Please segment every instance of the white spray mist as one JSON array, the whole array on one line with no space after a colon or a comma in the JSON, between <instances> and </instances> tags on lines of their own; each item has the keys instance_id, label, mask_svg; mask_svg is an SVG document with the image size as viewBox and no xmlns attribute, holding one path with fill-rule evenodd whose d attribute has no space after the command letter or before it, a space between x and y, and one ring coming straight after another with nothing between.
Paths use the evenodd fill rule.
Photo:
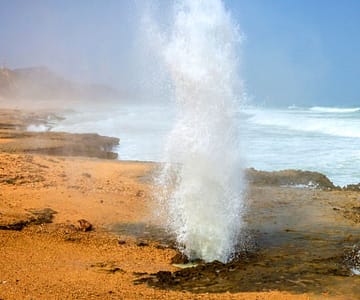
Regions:
<instances>
[{"instance_id":1,"label":"white spray mist","mask_svg":"<svg viewBox=\"0 0 360 300\"><path fill-rule=\"evenodd\" d=\"M177 110L176 123L168 138L164 159L166 162L158 179L158 183L162 191L158 197L168 216L168 226L176 235L178 243L185 254L192 259L199 258L208 261L218 260L224 262L228 261L232 255L242 228L242 214L244 209L242 168L237 127L234 117L239 105L234 90L239 82L238 73L238 58L236 50L239 39L238 27L233 21L220 0L184 0L176 3L175 7L174 20L168 40L163 45L163 56L173 84Z\"/></svg>"}]
</instances>

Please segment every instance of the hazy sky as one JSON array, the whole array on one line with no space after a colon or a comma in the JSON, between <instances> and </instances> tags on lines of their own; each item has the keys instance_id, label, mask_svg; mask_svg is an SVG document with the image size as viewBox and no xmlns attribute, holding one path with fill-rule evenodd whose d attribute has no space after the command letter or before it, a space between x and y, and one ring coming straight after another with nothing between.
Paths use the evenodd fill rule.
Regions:
<instances>
[{"instance_id":1,"label":"hazy sky","mask_svg":"<svg viewBox=\"0 0 360 300\"><path fill-rule=\"evenodd\" d=\"M274 105L334 105L343 106L360 104L360 18L360 0L298 0L244 0L232 1L228 0L224 3L239 24L245 37L242 47L242 77L245 81L248 93L256 102ZM45 65L65 76L78 80L107 83L121 89L134 87L140 73L139 66L139 21L143 4L149 1L131 0L61 0L0 0L0 61L10 68ZM169 6L167 0L158 1L158 6ZM169 11L164 8L159 10L165 14Z\"/></svg>"}]
</instances>

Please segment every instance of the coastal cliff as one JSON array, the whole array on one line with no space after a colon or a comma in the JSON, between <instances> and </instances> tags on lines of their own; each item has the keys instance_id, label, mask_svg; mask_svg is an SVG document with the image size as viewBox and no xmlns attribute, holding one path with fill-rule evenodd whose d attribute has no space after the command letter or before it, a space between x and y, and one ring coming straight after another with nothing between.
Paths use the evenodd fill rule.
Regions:
<instances>
[{"instance_id":1,"label":"coastal cliff","mask_svg":"<svg viewBox=\"0 0 360 300\"><path fill-rule=\"evenodd\" d=\"M83 100L90 101L103 100L114 100L118 99L122 96L119 91L109 86L97 84L89 84L81 83L66 79L56 73L45 67L38 67L15 69L3 68L0 68L0 103L5 104L12 100L21 101L22 104L27 102L33 104L45 100L51 103L53 101L64 101L77 102Z\"/></svg>"}]
</instances>

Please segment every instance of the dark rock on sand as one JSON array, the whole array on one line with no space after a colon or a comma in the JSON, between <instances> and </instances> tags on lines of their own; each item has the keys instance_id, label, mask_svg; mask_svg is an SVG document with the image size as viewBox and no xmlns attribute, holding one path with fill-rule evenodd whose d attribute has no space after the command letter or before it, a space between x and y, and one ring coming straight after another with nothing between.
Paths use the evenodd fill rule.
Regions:
<instances>
[{"instance_id":1,"label":"dark rock on sand","mask_svg":"<svg viewBox=\"0 0 360 300\"><path fill-rule=\"evenodd\" d=\"M18 231L22 230L25 226L29 225L31 221L30 219L23 219L19 220L16 220L18 221L8 223L4 222L0 222L0 230L14 230Z\"/></svg>"},{"instance_id":2,"label":"dark rock on sand","mask_svg":"<svg viewBox=\"0 0 360 300\"><path fill-rule=\"evenodd\" d=\"M38 225L47 223L51 223L53 219L53 215L58 213L50 208L45 208L43 209L30 209L27 211L31 214L22 214L10 216L2 216L0 219L0 230L15 230L20 231L25 227L31 225Z\"/></svg>"},{"instance_id":3,"label":"dark rock on sand","mask_svg":"<svg viewBox=\"0 0 360 300\"><path fill-rule=\"evenodd\" d=\"M54 214L57 214L57 212L50 208L45 208L41 209L29 209L28 211L35 216L35 220L34 220L33 224L40 224L51 223L53 219Z\"/></svg>"},{"instance_id":4,"label":"dark rock on sand","mask_svg":"<svg viewBox=\"0 0 360 300\"><path fill-rule=\"evenodd\" d=\"M149 246L149 243L145 241L139 241L135 244L139 247L144 247Z\"/></svg>"},{"instance_id":5,"label":"dark rock on sand","mask_svg":"<svg viewBox=\"0 0 360 300\"><path fill-rule=\"evenodd\" d=\"M94 228L93 227L91 223L84 219L80 219L79 221L78 219L79 224L79 228L80 230L85 232L90 231Z\"/></svg>"},{"instance_id":6,"label":"dark rock on sand","mask_svg":"<svg viewBox=\"0 0 360 300\"><path fill-rule=\"evenodd\" d=\"M125 273L125 271L116 264L117 263L112 261L108 261L106 262L100 262L90 265L91 268L95 268L95 271L102 273L113 274L118 273L116 272Z\"/></svg>"},{"instance_id":7,"label":"dark rock on sand","mask_svg":"<svg viewBox=\"0 0 360 300\"><path fill-rule=\"evenodd\" d=\"M174 272L162 271L134 280L134 284L146 283L150 286L157 288L174 290L189 291L196 293L213 292L220 292L259 291L279 289L280 286L292 292L301 293L308 291L309 289L321 291L321 284L316 276L349 276L349 271L339 265L339 259L336 257L331 257L327 259L318 261L314 260L308 261L311 268L305 269L303 265L288 261L282 262L281 269L275 272L271 269L277 256L266 257L253 253L248 253L240 259L237 259L226 264L216 261L209 263L200 263L192 267L184 268Z\"/></svg>"},{"instance_id":8,"label":"dark rock on sand","mask_svg":"<svg viewBox=\"0 0 360 300\"><path fill-rule=\"evenodd\" d=\"M174 264L185 264L189 263L189 260L187 256L180 252L178 252L173 258L172 256L171 263Z\"/></svg>"},{"instance_id":9,"label":"dark rock on sand","mask_svg":"<svg viewBox=\"0 0 360 300\"><path fill-rule=\"evenodd\" d=\"M136 197L144 197L145 196L145 192L143 190L140 190L136 193Z\"/></svg>"}]
</instances>

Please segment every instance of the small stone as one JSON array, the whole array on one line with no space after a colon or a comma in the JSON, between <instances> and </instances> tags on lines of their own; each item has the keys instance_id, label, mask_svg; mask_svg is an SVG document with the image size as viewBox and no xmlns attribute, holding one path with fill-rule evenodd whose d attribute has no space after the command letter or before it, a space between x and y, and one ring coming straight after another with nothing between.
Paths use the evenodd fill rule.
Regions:
<instances>
[{"instance_id":1,"label":"small stone","mask_svg":"<svg viewBox=\"0 0 360 300\"><path fill-rule=\"evenodd\" d=\"M149 246L149 244L147 242L143 241L139 241L139 243L138 241L136 245L139 247Z\"/></svg>"},{"instance_id":2,"label":"small stone","mask_svg":"<svg viewBox=\"0 0 360 300\"><path fill-rule=\"evenodd\" d=\"M156 245L157 250L158 249L161 249L162 250L171 248L169 245L165 244L160 244Z\"/></svg>"},{"instance_id":3,"label":"small stone","mask_svg":"<svg viewBox=\"0 0 360 300\"><path fill-rule=\"evenodd\" d=\"M126 243L126 241L124 240L118 240L118 244L121 245L127 244Z\"/></svg>"},{"instance_id":4,"label":"small stone","mask_svg":"<svg viewBox=\"0 0 360 300\"><path fill-rule=\"evenodd\" d=\"M93 227L91 223L84 219L80 219L79 221L78 219L79 224L79 228L80 230L85 232L90 231L91 231Z\"/></svg>"},{"instance_id":5,"label":"small stone","mask_svg":"<svg viewBox=\"0 0 360 300\"><path fill-rule=\"evenodd\" d=\"M141 190L140 190L136 193L136 197L144 197L145 196L145 192Z\"/></svg>"},{"instance_id":6,"label":"small stone","mask_svg":"<svg viewBox=\"0 0 360 300\"><path fill-rule=\"evenodd\" d=\"M172 256L171 263L174 264L185 264L189 263L189 261L188 257L187 257L183 254L179 252L173 257Z\"/></svg>"}]
</instances>

